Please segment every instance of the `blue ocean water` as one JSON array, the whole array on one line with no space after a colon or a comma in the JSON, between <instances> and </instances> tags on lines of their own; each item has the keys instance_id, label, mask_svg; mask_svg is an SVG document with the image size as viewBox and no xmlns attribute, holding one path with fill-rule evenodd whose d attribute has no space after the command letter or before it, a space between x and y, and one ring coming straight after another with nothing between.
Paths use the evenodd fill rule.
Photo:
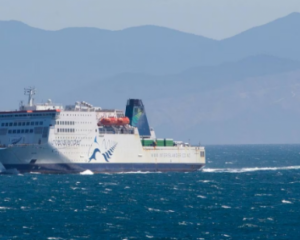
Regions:
<instances>
[{"instance_id":1,"label":"blue ocean water","mask_svg":"<svg viewBox=\"0 0 300 240\"><path fill-rule=\"evenodd\" d=\"M0 239L145 239L149 238L160 239L300 239L300 145L244 145L242 146L207 146L207 166L202 172L186 173L144 173L85 175L47 175L35 174L13 175L1 175L0 200L0 214L1 218Z\"/></svg>"}]
</instances>

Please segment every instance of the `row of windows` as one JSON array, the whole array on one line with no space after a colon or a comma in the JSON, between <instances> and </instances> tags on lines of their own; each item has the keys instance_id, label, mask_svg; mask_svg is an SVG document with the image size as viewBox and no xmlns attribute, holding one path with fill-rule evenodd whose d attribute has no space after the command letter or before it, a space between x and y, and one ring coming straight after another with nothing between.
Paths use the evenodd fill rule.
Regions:
<instances>
[{"instance_id":1,"label":"row of windows","mask_svg":"<svg viewBox=\"0 0 300 240\"><path fill-rule=\"evenodd\" d=\"M73 121L56 121L56 124L59 125L75 125L75 122Z\"/></svg>"},{"instance_id":2,"label":"row of windows","mask_svg":"<svg viewBox=\"0 0 300 240\"><path fill-rule=\"evenodd\" d=\"M81 116L86 117L93 116L90 114L80 114L76 113L78 114L61 114L61 116Z\"/></svg>"},{"instance_id":3,"label":"row of windows","mask_svg":"<svg viewBox=\"0 0 300 240\"><path fill-rule=\"evenodd\" d=\"M66 136L62 136L60 137L55 137L55 140L60 139L61 140L72 139L81 140L85 139L86 140L90 140L94 138L88 137L80 137Z\"/></svg>"},{"instance_id":4,"label":"row of windows","mask_svg":"<svg viewBox=\"0 0 300 240\"><path fill-rule=\"evenodd\" d=\"M42 121L38 122L39 121L33 122L29 122L30 121L26 122L11 122L1 123L2 128L4 126L27 126L31 125L32 126L43 125L43 122Z\"/></svg>"},{"instance_id":5,"label":"row of windows","mask_svg":"<svg viewBox=\"0 0 300 240\"><path fill-rule=\"evenodd\" d=\"M13 134L28 133L33 133L33 129L15 129L13 130L8 130L8 134Z\"/></svg>"},{"instance_id":6,"label":"row of windows","mask_svg":"<svg viewBox=\"0 0 300 240\"><path fill-rule=\"evenodd\" d=\"M38 117L43 116L53 116L54 118L55 114L51 113L45 113L43 114L18 114L14 115L8 114L0 114L0 118L11 117L33 117L40 116Z\"/></svg>"},{"instance_id":7,"label":"row of windows","mask_svg":"<svg viewBox=\"0 0 300 240\"><path fill-rule=\"evenodd\" d=\"M62 128L58 128L57 131L58 132L75 132L75 129L71 129L67 128L67 129Z\"/></svg>"}]
</instances>

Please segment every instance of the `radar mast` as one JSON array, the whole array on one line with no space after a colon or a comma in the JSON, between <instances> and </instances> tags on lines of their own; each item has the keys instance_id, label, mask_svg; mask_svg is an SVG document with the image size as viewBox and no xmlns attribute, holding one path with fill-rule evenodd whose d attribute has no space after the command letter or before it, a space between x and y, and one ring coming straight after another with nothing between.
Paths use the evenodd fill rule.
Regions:
<instances>
[{"instance_id":1,"label":"radar mast","mask_svg":"<svg viewBox=\"0 0 300 240\"><path fill-rule=\"evenodd\" d=\"M28 88L24 88L24 95L28 95L28 106L33 106L34 100L33 96L34 96L36 92L34 87L30 87Z\"/></svg>"}]
</instances>

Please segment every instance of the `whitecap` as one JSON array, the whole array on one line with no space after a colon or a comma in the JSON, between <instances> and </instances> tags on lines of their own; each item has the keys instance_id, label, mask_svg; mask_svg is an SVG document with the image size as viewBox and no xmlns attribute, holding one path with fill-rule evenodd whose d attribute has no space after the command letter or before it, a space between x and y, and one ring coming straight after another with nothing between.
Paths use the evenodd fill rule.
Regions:
<instances>
[{"instance_id":1,"label":"whitecap","mask_svg":"<svg viewBox=\"0 0 300 240\"><path fill-rule=\"evenodd\" d=\"M286 167L264 167L246 168L205 168L201 171L206 172L224 173L242 173L247 172L264 171L270 171L287 170L295 170L300 169L300 166L288 166Z\"/></svg>"},{"instance_id":2,"label":"whitecap","mask_svg":"<svg viewBox=\"0 0 300 240\"><path fill-rule=\"evenodd\" d=\"M197 182L210 183L214 183L214 181L208 180L200 180Z\"/></svg>"},{"instance_id":3,"label":"whitecap","mask_svg":"<svg viewBox=\"0 0 300 240\"><path fill-rule=\"evenodd\" d=\"M154 238L154 236L146 235L147 238Z\"/></svg>"},{"instance_id":4,"label":"whitecap","mask_svg":"<svg viewBox=\"0 0 300 240\"><path fill-rule=\"evenodd\" d=\"M8 207L0 207L0 209L11 209Z\"/></svg>"},{"instance_id":5,"label":"whitecap","mask_svg":"<svg viewBox=\"0 0 300 240\"><path fill-rule=\"evenodd\" d=\"M84 170L86 171L80 172L80 175L94 175L94 173L93 172L89 170Z\"/></svg>"},{"instance_id":6,"label":"whitecap","mask_svg":"<svg viewBox=\"0 0 300 240\"><path fill-rule=\"evenodd\" d=\"M282 203L288 204L292 204L292 202L291 201L283 200L282 199Z\"/></svg>"},{"instance_id":7,"label":"whitecap","mask_svg":"<svg viewBox=\"0 0 300 240\"><path fill-rule=\"evenodd\" d=\"M160 212L161 210L158 209L148 208L149 212L150 211Z\"/></svg>"},{"instance_id":8,"label":"whitecap","mask_svg":"<svg viewBox=\"0 0 300 240\"><path fill-rule=\"evenodd\" d=\"M120 185L117 183L110 182L112 183L108 182L104 184L107 185Z\"/></svg>"},{"instance_id":9,"label":"whitecap","mask_svg":"<svg viewBox=\"0 0 300 240\"><path fill-rule=\"evenodd\" d=\"M128 172L121 172L116 174L148 174L159 173L163 173L161 172L156 172L144 171L146 172L142 171L132 171Z\"/></svg>"},{"instance_id":10,"label":"whitecap","mask_svg":"<svg viewBox=\"0 0 300 240\"><path fill-rule=\"evenodd\" d=\"M203 198L204 199L208 197L206 197L201 195L197 195L198 198Z\"/></svg>"},{"instance_id":11,"label":"whitecap","mask_svg":"<svg viewBox=\"0 0 300 240\"><path fill-rule=\"evenodd\" d=\"M272 194L255 194L255 196L272 196Z\"/></svg>"},{"instance_id":12,"label":"whitecap","mask_svg":"<svg viewBox=\"0 0 300 240\"><path fill-rule=\"evenodd\" d=\"M182 222L177 223L180 225L187 225L187 222L184 221Z\"/></svg>"},{"instance_id":13,"label":"whitecap","mask_svg":"<svg viewBox=\"0 0 300 240\"><path fill-rule=\"evenodd\" d=\"M257 225L246 223L248 224L244 224L244 225L237 227L240 228L247 228L245 227L250 228L257 228L258 226Z\"/></svg>"},{"instance_id":14,"label":"whitecap","mask_svg":"<svg viewBox=\"0 0 300 240\"><path fill-rule=\"evenodd\" d=\"M232 208L229 206L223 205L220 207L227 209Z\"/></svg>"}]
</instances>

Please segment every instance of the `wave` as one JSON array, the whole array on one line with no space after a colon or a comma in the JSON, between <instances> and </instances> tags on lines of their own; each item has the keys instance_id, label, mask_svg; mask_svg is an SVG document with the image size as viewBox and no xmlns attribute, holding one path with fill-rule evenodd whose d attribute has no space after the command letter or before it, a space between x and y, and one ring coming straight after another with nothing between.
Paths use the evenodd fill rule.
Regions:
<instances>
[{"instance_id":1,"label":"wave","mask_svg":"<svg viewBox=\"0 0 300 240\"><path fill-rule=\"evenodd\" d=\"M94 175L94 173L93 172L89 170L84 170L86 171L80 172L80 175Z\"/></svg>"},{"instance_id":2,"label":"wave","mask_svg":"<svg viewBox=\"0 0 300 240\"><path fill-rule=\"evenodd\" d=\"M286 170L293 170L300 169L300 166L289 166L285 167L263 167L245 168L205 168L201 171L205 172L209 172L224 173L242 173L247 172L264 171L269 171Z\"/></svg>"},{"instance_id":3,"label":"wave","mask_svg":"<svg viewBox=\"0 0 300 240\"><path fill-rule=\"evenodd\" d=\"M148 171L131 171L129 172L119 172L116 174L152 174L156 173L154 174L163 173L161 172L157 171L159 172L156 172L152 171L154 172Z\"/></svg>"}]
</instances>

